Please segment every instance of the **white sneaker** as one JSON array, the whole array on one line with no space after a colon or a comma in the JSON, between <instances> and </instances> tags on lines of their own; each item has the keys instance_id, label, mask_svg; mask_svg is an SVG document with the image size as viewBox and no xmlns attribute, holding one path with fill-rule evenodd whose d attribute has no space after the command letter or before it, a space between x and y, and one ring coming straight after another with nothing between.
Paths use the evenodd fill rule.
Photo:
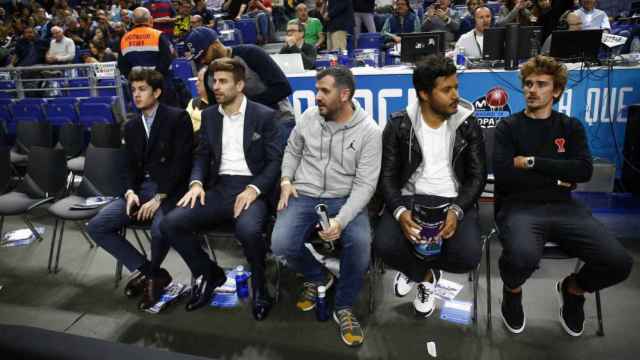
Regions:
<instances>
[{"instance_id":1,"label":"white sneaker","mask_svg":"<svg viewBox=\"0 0 640 360\"><path fill-rule=\"evenodd\" d=\"M407 295L412 290L416 283L412 281L406 276L402 272L397 272L394 281L394 293L396 297L403 297Z\"/></svg>"},{"instance_id":2,"label":"white sneaker","mask_svg":"<svg viewBox=\"0 0 640 360\"><path fill-rule=\"evenodd\" d=\"M432 269L433 277L433 282L422 282L418 283L417 288L416 296L413 303L416 313L420 315L425 317L429 317L434 311L436 307L435 304L435 290L437 282L441 276L441 272L438 270L437 277L435 272Z\"/></svg>"}]
</instances>

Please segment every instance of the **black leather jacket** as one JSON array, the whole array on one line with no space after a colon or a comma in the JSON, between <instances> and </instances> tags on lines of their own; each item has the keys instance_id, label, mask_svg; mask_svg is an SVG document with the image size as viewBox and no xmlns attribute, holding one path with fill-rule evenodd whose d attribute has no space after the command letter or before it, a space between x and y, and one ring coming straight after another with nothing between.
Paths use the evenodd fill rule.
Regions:
<instances>
[{"instance_id":1,"label":"black leather jacket","mask_svg":"<svg viewBox=\"0 0 640 360\"><path fill-rule=\"evenodd\" d=\"M383 152L380 184L386 205L392 213L401 206L411 209L410 204L402 199L401 190L421 164L423 160L421 148L415 133L412 129L412 122L405 109L404 111L392 113L383 133ZM484 188L486 180L486 158L482 130L473 116L469 116L459 126L456 131L452 159L452 165L456 181L458 185L458 197L452 202L465 212L476 204Z\"/></svg>"}]
</instances>

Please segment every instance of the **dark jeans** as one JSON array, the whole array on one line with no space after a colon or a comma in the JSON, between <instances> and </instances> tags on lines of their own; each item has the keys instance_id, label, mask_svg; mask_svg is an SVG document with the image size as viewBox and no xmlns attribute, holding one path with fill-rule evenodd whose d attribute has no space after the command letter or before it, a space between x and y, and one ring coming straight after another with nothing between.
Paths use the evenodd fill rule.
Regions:
<instances>
[{"instance_id":1,"label":"dark jeans","mask_svg":"<svg viewBox=\"0 0 640 360\"><path fill-rule=\"evenodd\" d=\"M209 273L216 264L212 262L207 253L203 250L197 233L228 221L235 222L235 236L241 243L246 257L253 273L253 285L264 286L265 259L267 247L262 235L264 230L267 217L267 207L262 195L255 200L247 210L242 211L237 219L233 219L233 209L237 195L244 190L250 182L251 177L239 176L221 176L218 182L213 188L206 191L205 202L203 207L198 200L194 208L176 208L168 214L162 224L162 228L170 240L171 244L181 256L191 271L194 277Z\"/></svg>"},{"instance_id":2,"label":"dark jeans","mask_svg":"<svg viewBox=\"0 0 640 360\"><path fill-rule=\"evenodd\" d=\"M88 233L96 243L125 265L130 271L141 270L141 266L146 262L146 258L120 233L123 227L131 224L135 221L126 214L126 201L120 197L104 207L89 223L87 229ZM168 240L160 230L160 224L165 216L160 206L153 218L150 227L152 255L151 272L159 269L169 250ZM151 181L144 181L138 194L142 206L156 194L157 185ZM146 273L145 275L153 275Z\"/></svg>"},{"instance_id":3,"label":"dark jeans","mask_svg":"<svg viewBox=\"0 0 640 360\"><path fill-rule=\"evenodd\" d=\"M551 241L556 243L567 253L580 259L585 263L576 276L577 283L583 290L591 292L611 286L627 278L631 269L633 260L622 246L601 222L596 220L589 209L579 202L573 201L553 203L504 203L496 217L503 249L499 262L500 273L504 283L509 289L515 289L521 286L537 268L546 242Z\"/></svg>"},{"instance_id":4,"label":"dark jeans","mask_svg":"<svg viewBox=\"0 0 640 360\"><path fill-rule=\"evenodd\" d=\"M381 257L385 264L401 272L413 281L419 282L423 281L427 272L431 269L437 269L453 273L464 273L473 270L480 262L482 251L478 214L476 207L465 211L463 221L459 222L455 234L450 239L443 239L443 246L440 254L436 259L429 261L418 258L414 253L413 244L403 234L400 224L393 216L391 209L386 209L377 228L373 242L376 255Z\"/></svg>"}]
</instances>

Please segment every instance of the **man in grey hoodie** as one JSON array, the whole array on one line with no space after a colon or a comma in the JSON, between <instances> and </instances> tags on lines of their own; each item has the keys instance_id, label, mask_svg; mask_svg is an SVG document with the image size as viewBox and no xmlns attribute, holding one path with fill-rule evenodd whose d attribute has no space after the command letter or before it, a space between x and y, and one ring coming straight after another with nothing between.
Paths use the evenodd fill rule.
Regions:
<instances>
[{"instance_id":1,"label":"man in grey hoodie","mask_svg":"<svg viewBox=\"0 0 640 360\"><path fill-rule=\"evenodd\" d=\"M376 230L374 249L384 262L398 271L394 280L394 292L397 297L406 296L417 283L416 297L413 304L417 314L428 318L435 309L434 290L443 270L456 273L468 272L477 266L481 257L481 248L477 201L484 187L486 175L486 156L481 129L473 116L473 106L458 97L458 83L455 66L450 59L433 55L418 64L413 74L413 82L419 101L408 106L406 110L392 114L383 134L383 154L380 186L384 195L386 210Z\"/></svg>"},{"instance_id":2,"label":"man in grey hoodie","mask_svg":"<svg viewBox=\"0 0 640 360\"><path fill-rule=\"evenodd\" d=\"M278 206L279 213L272 236L272 250L275 255L284 257L293 269L302 273L305 277L303 290L296 306L303 311L314 310L318 286L330 287L334 280L331 274L327 273L306 248L304 244L311 234L317 230L318 218L315 208L320 204L326 205L329 222L328 227L317 233L324 241L341 241L340 278L337 288L333 318L339 324L341 339L349 346L359 346L364 340L364 334L352 310L353 305L363 284L364 276L370 260L371 240L369 220L366 207L377 186L382 152L381 147L381 132L374 120L352 99L355 88L354 78L347 68L337 67L321 71L317 76L317 106L306 110L290 134L283 159L281 185L281 194Z\"/></svg>"}]
</instances>

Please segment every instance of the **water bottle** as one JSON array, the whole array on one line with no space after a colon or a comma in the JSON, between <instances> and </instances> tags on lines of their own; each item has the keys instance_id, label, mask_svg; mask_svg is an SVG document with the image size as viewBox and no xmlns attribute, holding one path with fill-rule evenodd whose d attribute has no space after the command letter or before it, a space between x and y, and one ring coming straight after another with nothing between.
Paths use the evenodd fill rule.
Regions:
<instances>
[{"instance_id":1,"label":"water bottle","mask_svg":"<svg viewBox=\"0 0 640 360\"><path fill-rule=\"evenodd\" d=\"M243 266L239 265L236 269L235 282L236 280L236 289L238 298L243 299L247 298L249 296L248 281L248 274L244 270Z\"/></svg>"},{"instance_id":2,"label":"water bottle","mask_svg":"<svg viewBox=\"0 0 640 360\"><path fill-rule=\"evenodd\" d=\"M316 316L318 321L326 321L329 319L328 306L326 300L326 286L317 286L316 309Z\"/></svg>"},{"instance_id":3,"label":"water bottle","mask_svg":"<svg viewBox=\"0 0 640 360\"><path fill-rule=\"evenodd\" d=\"M466 62L465 54L464 52L464 48L462 47L458 47L456 51L456 65L461 68L465 66Z\"/></svg>"}]
</instances>

